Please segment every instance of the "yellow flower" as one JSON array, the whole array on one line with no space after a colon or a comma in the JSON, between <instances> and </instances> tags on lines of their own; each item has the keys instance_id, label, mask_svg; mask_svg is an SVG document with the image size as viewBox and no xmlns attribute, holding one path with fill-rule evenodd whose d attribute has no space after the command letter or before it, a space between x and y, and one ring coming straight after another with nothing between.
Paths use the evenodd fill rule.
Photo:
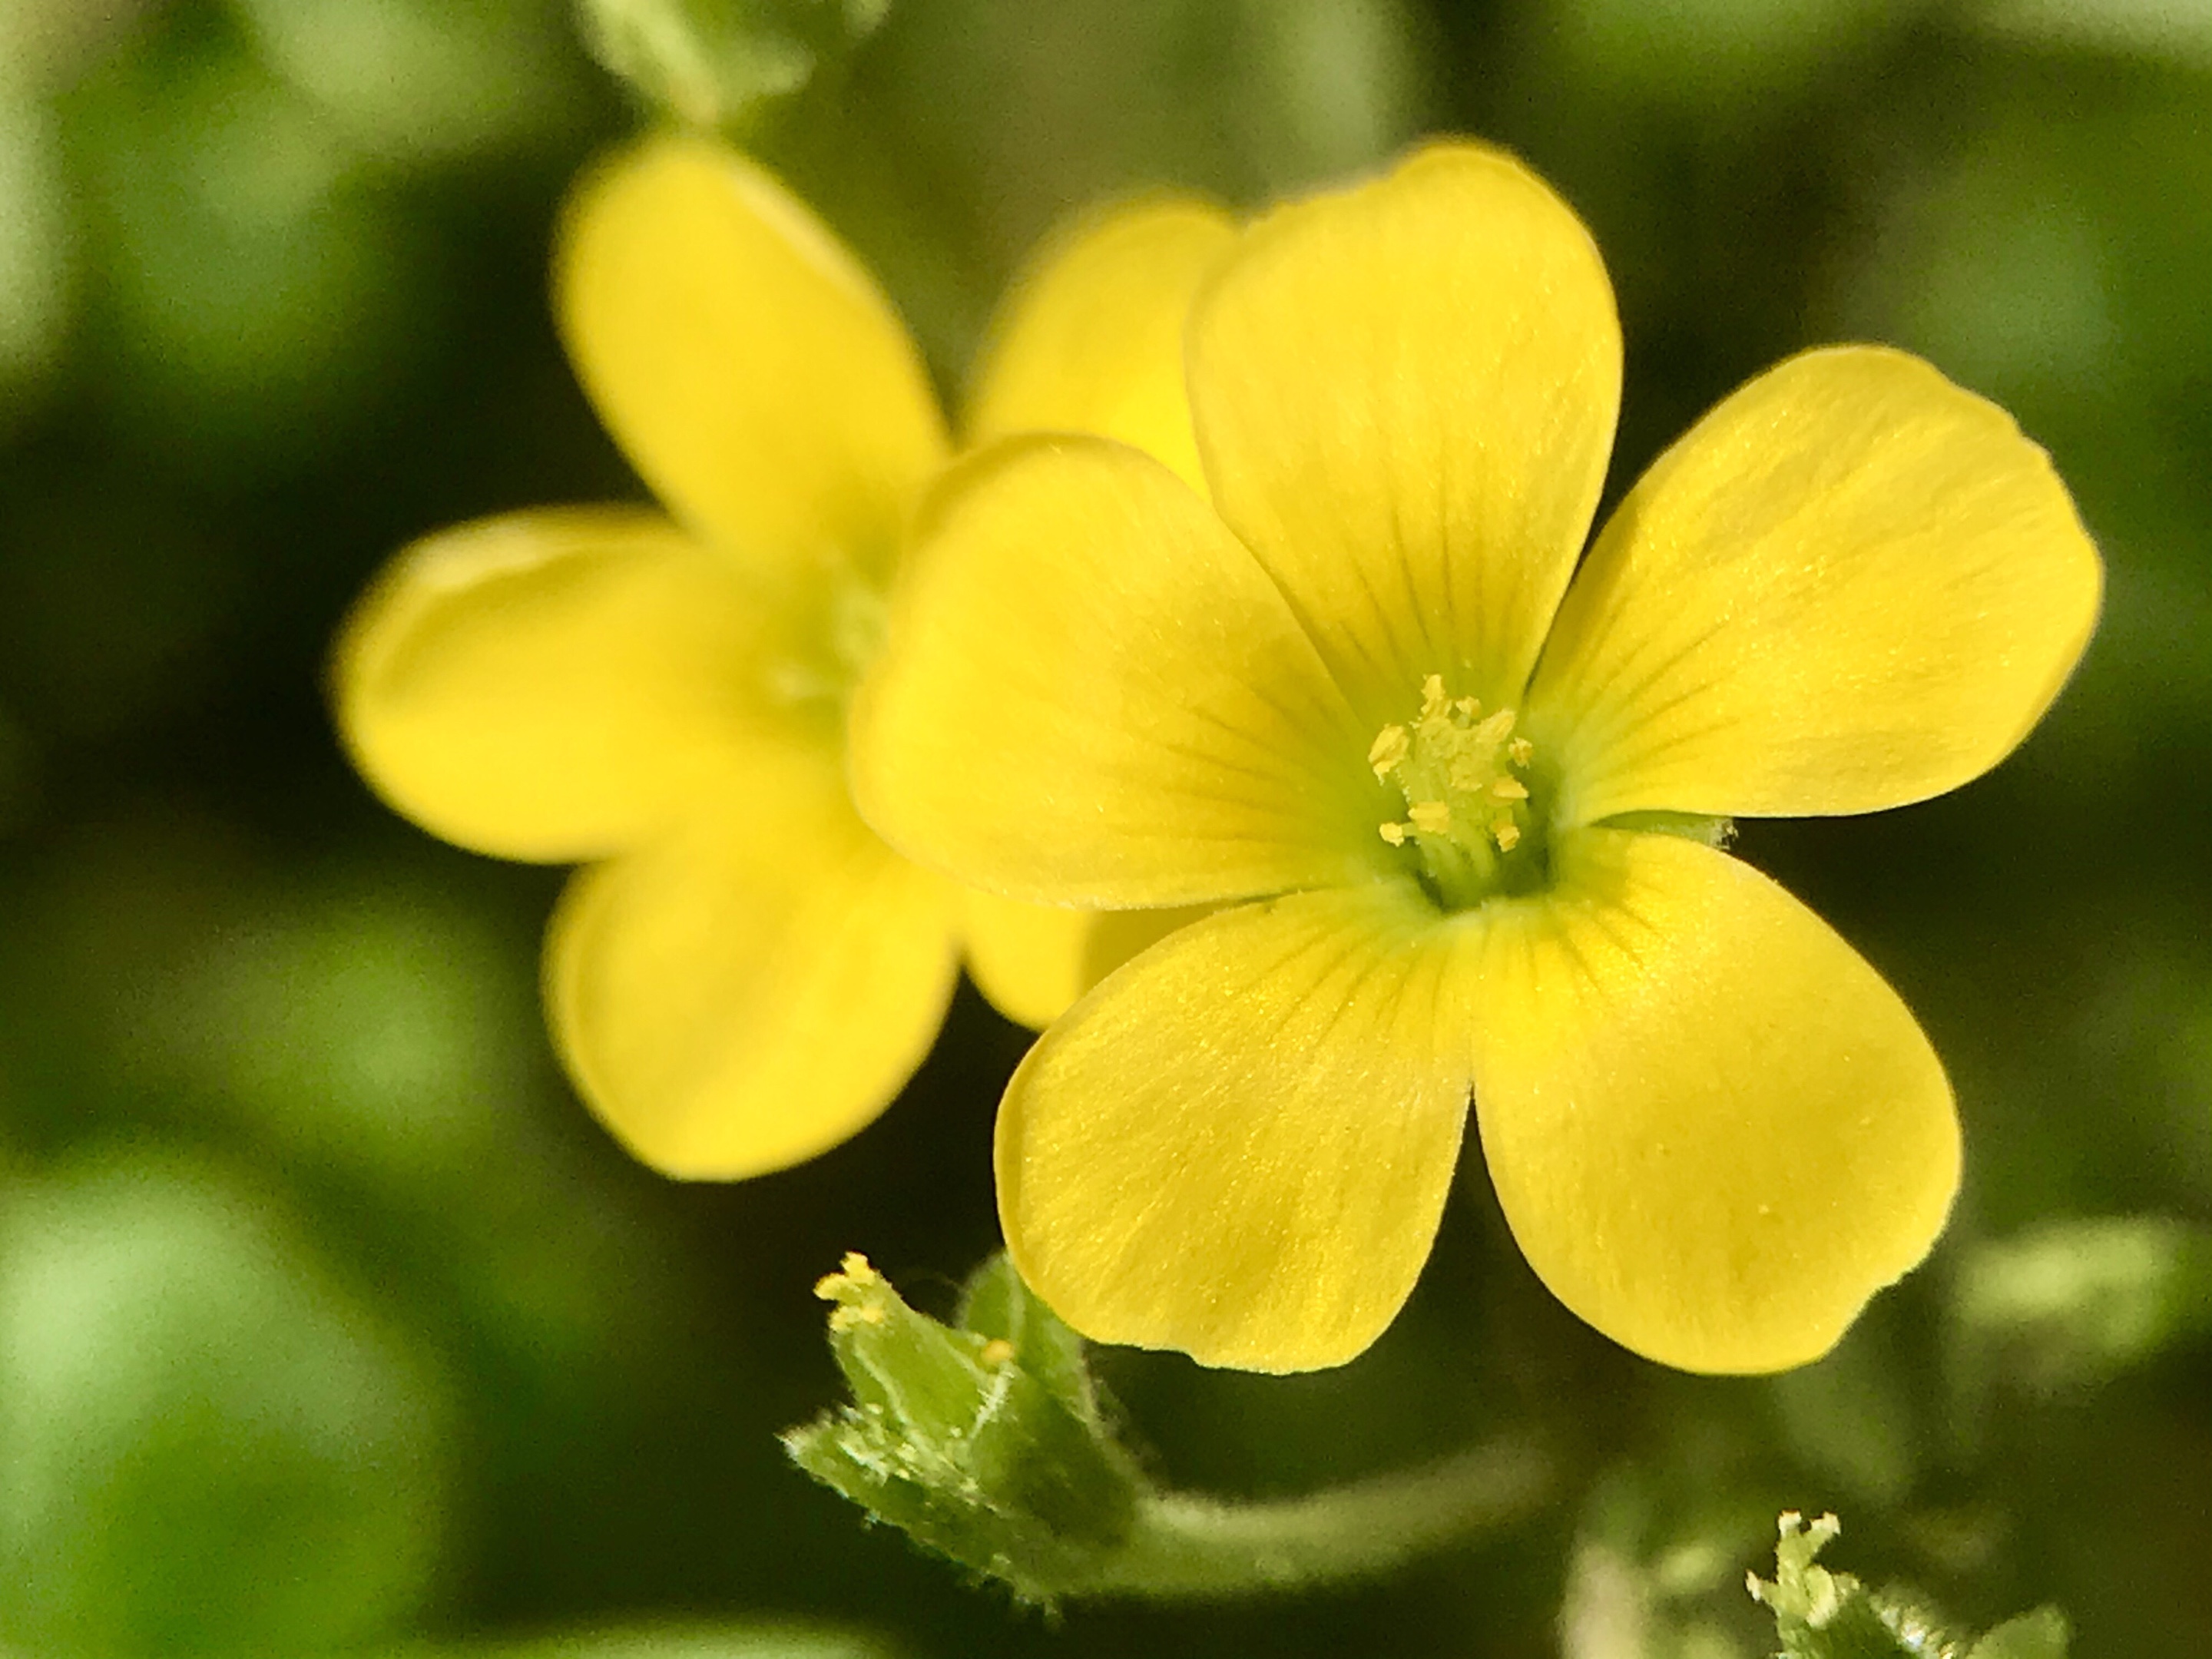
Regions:
<instances>
[{"instance_id":1,"label":"yellow flower","mask_svg":"<svg viewBox=\"0 0 2212 1659\"><path fill-rule=\"evenodd\" d=\"M571 881L550 927L544 982L556 1043L586 1100L638 1157L673 1175L732 1178L785 1166L826 1150L872 1120L918 1066L940 1024L964 942L985 989L1013 1016L1040 1026L1146 935L962 891L891 854L855 817L844 783L844 719L851 682L874 648L911 510L949 454L944 423L916 349L870 277L802 204L742 156L700 141L657 138L625 153L582 182L565 215L555 263L555 307L574 367L608 428L667 508L548 507L459 526L403 552L359 605L337 648L336 698L342 732L360 769L398 811L460 845L507 858L593 864ZM1112 215L1067 239L1004 312L969 422L975 438L1047 427L1114 434L1198 476L1179 368L1180 325L1201 272L1233 235L1215 210L1163 200Z\"/></svg>"},{"instance_id":2,"label":"yellow flower","mask_svg":"<svg viewBox=\"0 0 2212 1659\"><path fill-rule=\"evenodd\" d=\"M932 501L890 633L854 708L855 798L888 841L919 861L1025 901L1137 907L1245 902L1165 938L1076 1003L1030 1052L1001 1104L996 1154L1002 1223L1020 1272L1079 1331L1261 1370L1317 1368L1357 1355L1394 1317L1431 1246L1472 1100L1492 1182L1527 1259L1569 1308L1633 1351L1688 1370L1752 1372L1796 1365L1827 1350L1871 1293L1920 1261L1943 1224L1959 1173L1958 1123L1941 1065L1896 994L1811 912L1717 846L1720 816L1860 813L1925 799L1971 780L2014 748L2055 695L2094 626L2101 567L2048 459L1999 410L1899 352L1852 346L1799 356L1739 389L1655 464L1578 562L1604 477L1620 391L1620 336L1610 287L1588 232L1543 184L1504 155L1452 143L1419 151L1383 179L1278 210L1250 229L1194 304L1184 362L1209 500L1145 457L1103 441L1023 438L969 459Z\"/></svg>"}]
</instances>

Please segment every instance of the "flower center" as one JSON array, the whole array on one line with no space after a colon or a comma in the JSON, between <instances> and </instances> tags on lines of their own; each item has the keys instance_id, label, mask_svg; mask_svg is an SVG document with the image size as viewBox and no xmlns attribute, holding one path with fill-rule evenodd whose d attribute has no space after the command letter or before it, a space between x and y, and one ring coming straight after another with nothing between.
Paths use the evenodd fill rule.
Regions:
<instances>
[{"instance_id":1,"label":"flower center","mask_svg":"<svg viewBox=\"0 0 2212 1659\"><path fill-rule=\"evenodd\" d=\"M1477 698L1449 696L1442 674L1429 674L1424 681L1419 714L1409 723L1384 726L1371 744L1367 759L1377 778L1395 783L1406 803L1406 817L1380 823L1379 835L1393 847L1411 849L1426 885L1449 908L1464 908L1492 894L1532 884L1540 867L1540 824L1527 776L1535 750L1527 738L1515 734L1516 712L1508 708L1486 713Z\"/></svg>"},{"instance_id":2,"label":"flower center","mask_svg":"<svg viewBox=\"0 0 2212 1659\"><path fill-rule=\"evenodd\" d=\"M805 593L794 607L799 614L790 627L796 648L769 657L762 668L767 690L774 701L793 709L814 707L841 713L846 699L881 647L889 607L880 589L849 571L840 572Z\"/></svg>"}]
</instances>

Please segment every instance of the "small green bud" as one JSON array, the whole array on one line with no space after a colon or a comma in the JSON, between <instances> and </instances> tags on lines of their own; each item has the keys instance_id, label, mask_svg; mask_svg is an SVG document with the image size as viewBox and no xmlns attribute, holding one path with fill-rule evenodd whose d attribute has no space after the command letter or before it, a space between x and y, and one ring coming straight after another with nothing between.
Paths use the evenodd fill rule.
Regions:
<instances>
[{"instance_id":1,"label":"small green bud","mask_svg":"<svg viewBox=\"0 0 2212 1659\"><path fill-rule=\"evenodd\" d=\"M968 1287L962 1325L951 1328L912 1310L864 1257L854 1253L816 1288L830 1303L830 1346L853 1391L854 1403L784 1436L787 1452L809 1474L927 1547L1036 1601L1095 1576L1095 1563L1121 1546L1134 1524L1146 1487L1135 1467L1104 1427L1077 1340L1000 1259L984 1267Z\"/></svg>"},{"instance_id":2,"label":"small green bud","mask_svg":"<svg viewBox=\"0 0 2212 1659\"><path fill-rule=\"evenodd\" d=\"M1808 1525L1795 1512L1780 1516L1776 1578L1771 1583L1749 1575L1747 1587L1753 1598L1773 1611L1781 1643L1779 1659L2067 1659L2069 1630L2064 1617L2048 1607L2012 1620L1978 1640L1951 1633L1936 1616L1912 1598L1893 1589L1871 1590L1852 1576L1819 1566L1816 1557L1841 1531L1835 1516L1823 1516Z\"/></svg>"},{"instance_id":3,"label":"small green bud","mask_svg":"<svg viewBox=\"0 0 2212 1659\"><path fill-rule=\"evenodd\" d=\"M1753 1599L1771 1607L1781 1620L1804 1624L1819 1630L1830 1624L1857 1587L1855 1580L1832 1574L1817 1564L1819 1553L1840 1533L1840 1522L1833 1514L1825 1515L1807 1525L1799 1513L1787 1512L1779 1518L1776 1579L1768 1583L1751 1575L1747 1586Z\"/></svg>"},{"instance_id":4,"label":"small green bud","mask_svg":"<svg viewBox=\"0 0 2212 1659\"><path fill-rule=\"evenodd\" d=\"M839 63L882 24L890 0L578 0L586 44L604 67L636 88L648 101L690 125L726 130L743 126L764 107L799 94L820 72Z\"/></svg>"}]
</instances>

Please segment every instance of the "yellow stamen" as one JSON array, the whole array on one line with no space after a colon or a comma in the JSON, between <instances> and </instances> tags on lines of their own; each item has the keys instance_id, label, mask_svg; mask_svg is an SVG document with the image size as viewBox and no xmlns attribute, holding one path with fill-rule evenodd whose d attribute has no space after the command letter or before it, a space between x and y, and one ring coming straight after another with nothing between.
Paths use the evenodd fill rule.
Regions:
<instances>
[{"instance_id":1,"label":"yellow stamen","mask_svg":"<svg viewBox=\"0 0 2212 1659\"><path fill-rule=\"evenodd\" d=\"M1016 1351L1013 1344L1003 1339L992 1339L984 1345L979 1354L979 1359L983 1364L994 1367L1004 1364L1013 1358Z\"/></svg>"},{"instance_id":2,"label":"yellow stamen","mask_svg":"<svg viewBox=\"0 0 2212 1659\"><path fill-rule=\"evenodd\" d=\"M1395 724L1384 727L1370 746L1367 760L1378 779L1384 777L1404 759L1410 747L1412 738L1407 726Z\"/></svg>"},{"instance_id":3,"label":"yellow stamen","mask_svg":"<svg viewBox=\"0 0 2212 1659\"><path fill-rule=\"evenodd\" d=\"M1390 847L1418 850L1419 866L1433 889L1455 908L1526 878L1527 852L1509 869L1500 865L1501 855L1530 842L1537 825L1530 781L1512 772L1530 763L1534 746L1516 734L1516 712L1507 707L1486 714L1480 700L1472 696L1451 696L1441 672L1423 678L1418 716L1382 727L1370 744L1367 760L1377 780L1389 780L1407 804L1406 818L1378 825L1378 833Z\"/></svg>"}]
</instances>

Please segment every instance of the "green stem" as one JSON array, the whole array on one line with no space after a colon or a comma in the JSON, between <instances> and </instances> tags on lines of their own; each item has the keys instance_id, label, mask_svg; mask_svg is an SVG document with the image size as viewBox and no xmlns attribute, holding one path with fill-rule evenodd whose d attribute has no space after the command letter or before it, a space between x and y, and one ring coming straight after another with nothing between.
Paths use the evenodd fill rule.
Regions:
<instances>
[{"instance_id":1,"label":"green stem","mask_svg":"<svg viewBox=\"0 0 2212 1659\"><path fill-rule=\"evenodd\" d=\"M1443 1544L1521 1517L1542 1502L1553 1481L1548 1460L1528 1441L1502 1440L1419 1467L1286 1500L1237 1503L1187 1494L1158 1492L1143 1500L1133 1530L1084 1583L1066 1586L1070 1597L1114 1596L1188 1600L1225 1599L1346 1581L1382 1573Z\"/></svg>"}]
</instances>

